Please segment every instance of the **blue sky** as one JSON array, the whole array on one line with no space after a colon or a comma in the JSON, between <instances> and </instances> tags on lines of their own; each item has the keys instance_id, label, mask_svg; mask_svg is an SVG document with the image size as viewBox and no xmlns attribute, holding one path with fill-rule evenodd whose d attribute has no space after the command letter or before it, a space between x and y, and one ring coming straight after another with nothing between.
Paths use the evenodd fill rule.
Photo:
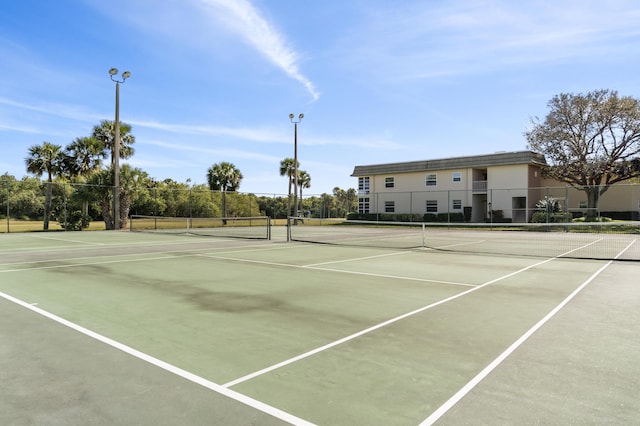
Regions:
<instances>
[{"instance_id":1,"label":"blue sky","mask_svg":"<svg viewBox=\"0 0 640 426\"><path fill-rule=\"evenodd\" d=\"M298 128L299 167L311 175L309 194L330 193L334 187L357 188L357 179L350 177L355 165L442 158L526 149L525 133L532 117L545 117L548 102L555 94L607 89L640 98L640 2L633 0L558 0L554 1L468 0L331 0L321 1L249 0L23 0L4 3L0 15L0 174L7 172L19 178L27 174L23 163L29 146L46 141L65 146L77 137L89 135L94 124L114 117L115 84L108 79L111 66L133 74L120 89L120 118L134 127L136 155L127 161L158 179L171 178L179 182L206 183L206 168L221 161L233 162L244 175L239 191L266 194L287 194L287 180L278 174L280 159L293 156L293 127L287 115L306 114Z\"/></svg>"}]
</instances>

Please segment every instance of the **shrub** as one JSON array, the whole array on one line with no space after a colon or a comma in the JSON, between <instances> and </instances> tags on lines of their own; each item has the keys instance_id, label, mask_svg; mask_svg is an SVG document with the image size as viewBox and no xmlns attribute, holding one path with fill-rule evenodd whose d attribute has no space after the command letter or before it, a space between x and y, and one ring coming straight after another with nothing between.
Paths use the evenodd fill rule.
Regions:
<instances>
[{"instance_id":1,"label":"shrub","mask_svg":"<svg viewBox=\"0 0 640 426\"><path fill-rule=\"evenodd\" d=\"M561 211L561 206L558 200L550 196L545 196L545 198L541 200L536 203L536 207L541 210L547 211L551 213L556 213Z\"/></svg>"},{"instance_id":2,"label":"shrub","mask_svg":"<svg viewBox=\"0 0 640 426\"><path fill-rule=\"evenodd\" d=\"M66 223L64 220L58 220L62 228L69 231L80 231L84 229L88 228L91 221L91 217L82 213L81 211L78 210L71 212L67 217Z\"/></svg>"},{"instance_id":3,"label":"shrub","mask_svg":"<svg viewBox=\"0 0 640 426\"><path fill-rule=\"evenodd\" d=\"M533 213L531 221L533 223L547 223L547 213L543 211L538 211ZM548 223L565 223L565 213L550 213Z\"/></svg>"},{"instance_id":4,"label":"shrub","mask_svg":"<svg viewBox=\"0 0 640 426\"><path fill-rule=\"evenodd\" d=\"M437 220L437 214L431 213L425 213L423 216L423 221L426 222L436 222Z\"/></svg>"}]
</instances>

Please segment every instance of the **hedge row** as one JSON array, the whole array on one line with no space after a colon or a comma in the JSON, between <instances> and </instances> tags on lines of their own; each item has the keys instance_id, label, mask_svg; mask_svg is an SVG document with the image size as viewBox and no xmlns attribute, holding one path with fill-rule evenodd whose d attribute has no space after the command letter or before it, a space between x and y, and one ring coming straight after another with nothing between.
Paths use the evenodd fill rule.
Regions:
<instances>
[{"instance_id":1,"label":"hedge row","mask_svg":"<svg viewBox=\"0 0 640 426\"><path fill-rule=\"evenodd\" d=\"M347 217L348 220L384 221L399 222L435 222L448 223L453 222L460 223L464 222L464 217L463 213L427 213L423 215L417 214L400 214L382 213L378 214L372 213L367 214L357 213L350 213Z\"/></svg>"}]
</instances>

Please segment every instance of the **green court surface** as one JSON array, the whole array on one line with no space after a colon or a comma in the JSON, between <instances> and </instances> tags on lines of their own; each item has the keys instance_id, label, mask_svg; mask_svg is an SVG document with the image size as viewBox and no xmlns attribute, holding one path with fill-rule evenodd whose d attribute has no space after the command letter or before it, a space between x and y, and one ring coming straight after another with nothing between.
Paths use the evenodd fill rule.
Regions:
<instances>
[{"instance_id":1,"label":"green court surface","mask_svg":"<svg viewBox=\"0 0 640 426\"><path fill-rule=\"evenodd\" d=\"M570 424L636 424L640 416L640 286L638 262L454 253L419 249L389 249L285 242L284 230L274 227L272 240L115 232L61 232L0 235L0 425L66 424L174 424L266 425L285 424L353 425Z\"/></svg>"}]
</instances>

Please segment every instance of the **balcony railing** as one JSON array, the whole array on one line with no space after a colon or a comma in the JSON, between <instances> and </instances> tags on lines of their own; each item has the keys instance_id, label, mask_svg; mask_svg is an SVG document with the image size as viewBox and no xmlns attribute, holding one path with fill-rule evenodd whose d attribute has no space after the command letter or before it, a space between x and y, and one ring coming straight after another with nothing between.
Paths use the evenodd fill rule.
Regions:
<instances>
[{"instance_id":1,"label":"balcony railing","mask_svg":"<svg viewBox=\"0 0 640 426\"><path fill-rule=\"evenodd\" d=\"M473 181L472 184L472 191L475 193L486 193L487 191L487 182L486 180L484 181Z\"/></svg>"}]
</instances>

